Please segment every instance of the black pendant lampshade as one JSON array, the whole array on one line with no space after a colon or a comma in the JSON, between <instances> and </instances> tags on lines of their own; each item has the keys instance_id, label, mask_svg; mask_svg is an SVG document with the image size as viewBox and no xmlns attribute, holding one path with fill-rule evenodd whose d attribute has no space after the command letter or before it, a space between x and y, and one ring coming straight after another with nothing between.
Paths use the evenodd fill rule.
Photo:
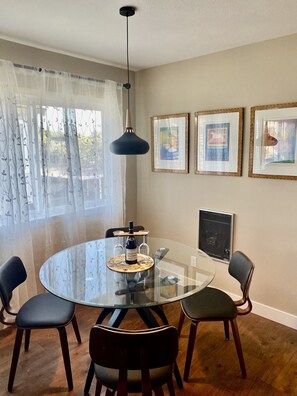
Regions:
<instances>
[{"instance_id":1,"label":"black pendant lampshade","mask_svg":"<svg viewBox=\"0 0 297 396\"><path fill-rule=\"evenodd\" d=\"M126 127L124 132L122 136L110 144L110 149L112 153L120 155L133 155L144 154L149 151L149 144L144 140L137 136L133 129L129 124L130 116L129 111L127 108L126 121Z\"/></svg>"},{"instance_id":2,"label":"black pendant lampshade","mask_svg":"<svg viewBox=\"0 0 297 396\"><path fill-rule=\"evenodd\" d=\"M110 151L115 154L120 155L133 155L144 154L149 151L149 144L144 140L137 136L133 129L131 125L130 110L130 100L129 91L131 87L130 80L129 60L128 47L128 17L135 15L135 7L126 6L119 9L119 13L127 18L127 64L128 82L124 86L128 91L128 107L126 115L126 125L125 130L122 136L110 144Z\"/></svg>"}]
</instances>

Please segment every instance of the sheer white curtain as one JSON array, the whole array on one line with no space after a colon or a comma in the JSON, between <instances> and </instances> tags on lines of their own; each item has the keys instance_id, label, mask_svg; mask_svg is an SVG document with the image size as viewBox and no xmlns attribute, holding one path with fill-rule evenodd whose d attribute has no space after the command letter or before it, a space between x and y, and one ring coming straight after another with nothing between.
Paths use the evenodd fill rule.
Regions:
<instances>
[{"instance_id":1,"label":"sheer white curtain","mask_svg":"<svg viewBox=\"0 0 297 396\"><path fill-rule=\"evenodd\" d=\"M89 79L72 76L67 73L29 69L25 67L15 67L11 62L0 60L0 265L13 254L21 257L27 270L29 281L17 297L22 302L41 289L38 283L38 271L44 260L57 251L74 244L103 236L104 230L124 222L125 214L125 157L112 155L109 150L109 144L120 135L122 128L122 88L112 81L99 82Z\"/></svg>"}]
</instances>

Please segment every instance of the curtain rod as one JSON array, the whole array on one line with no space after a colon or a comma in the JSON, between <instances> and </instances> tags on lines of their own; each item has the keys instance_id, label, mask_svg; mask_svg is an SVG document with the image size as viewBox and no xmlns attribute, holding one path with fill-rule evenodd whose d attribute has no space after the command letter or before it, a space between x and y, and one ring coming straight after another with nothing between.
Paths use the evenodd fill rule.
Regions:
<instances>
[{"instance_id":1,"label":"curtain rod","mask_svg":"<svg viewBox=\"0 0 297 396\"><path fill-rule=\"evenodd\" d=\"M39 72L44 71L47 73L53 74L58 73L64 73L60 71L51 70L39 67L32 66L19 64L13 63L14 66L18 68L23 68L25 69L39 71ZM70 73L68 73L71 77L84 80L97 82L101 83L105 83L105 80L101 80L90 77L83 76L77 75ZM118 86L122 87L124 85L121 83L117 83Z\"/></svg>"}]
</instances>

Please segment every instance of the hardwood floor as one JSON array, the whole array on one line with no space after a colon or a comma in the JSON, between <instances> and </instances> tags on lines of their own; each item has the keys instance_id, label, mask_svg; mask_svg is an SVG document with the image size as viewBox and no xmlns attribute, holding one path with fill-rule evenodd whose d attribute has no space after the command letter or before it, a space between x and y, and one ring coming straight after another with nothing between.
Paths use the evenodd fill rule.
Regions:
<instances>
[{"instance_id":1,"label":"hardwood floor","mask_svg":"<svg viewBox=\"0 0 297 396\"><path fill-rule=\"evenodd\" d=\"M260 317L254 314L250 314L245 317L239 317L238 322L247 370L247 379L242 379L233 339L225 342L223 329L223 325L219 323L203 323L199 325L189 380L181 391L176 386L176 395L185 396L204 395L224 396L231 395L266 396L297 395L297 331ZM83 395L84 384L89 363L88 346L88 338L89 332L100 311L92 308L77 306L77 316L82 338L82 345L77 344L71 325L67 327L74 384L73 392L68 392L57 330L36 331L32 333L30 348L28 352L21 352L14 385L14 395L39 396L72 395ZM0 396L11 395L6 390L15 332L12 328L0 332ZM179 350L178 363L181 373L183 372L189 326L186 320L179 343ZM135 329L145 327L135 312L131 310L123 324L127 328ZM165 311L170 323L177 326L179 314L179 303L165 306ZM89 394L94 395L95 380ZM169 394L164 386L165 394Z\"/></svg>"}]
</instances>

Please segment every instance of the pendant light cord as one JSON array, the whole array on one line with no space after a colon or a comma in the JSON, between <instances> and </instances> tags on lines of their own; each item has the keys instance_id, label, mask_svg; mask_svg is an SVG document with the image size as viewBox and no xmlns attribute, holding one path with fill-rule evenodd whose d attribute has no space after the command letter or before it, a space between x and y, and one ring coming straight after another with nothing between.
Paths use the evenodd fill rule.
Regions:
<instances>
[{"instance_id":1,"label":"pendant light cord","mask_svg":"<svg viewBox=\"0 0 297 396\"><path fill-rule=\"evenodd\" d=\"M130 78L129 61L129 41L128 37L129 37L128 31L129 33L128 20L129 16L127 14L126 19L126 46L127 50L126 54L127 64L127 72L128 82L126 86L126 87L128 91L128 108L130 112L130 98L129 91L131 86L130 83Z\"/></svg>"},{"instance_id":2,"label":"pendant light cord","mask_svg":"<svg viewBox=\"0 0 297 396\"><path fill-rule=\"evenodd\" d=\"M110 149L112 153L119 155L135 155L146 154L149 150L149 144L144 140L138 137L134 131L132 127L130 113L130 100L129 91L131 86L130 83L129 51L129 38L128 17L135 15L135 8L130 6L124 6L119 9L120 15L127 17L126 24L126 36L127 52L126 50L127 68L128 80L125 84L121 85L128 90L128 106L126 114L126 124L124 132L122 136L114 141L110 145Z\"/></svg>"}]
</instances>

